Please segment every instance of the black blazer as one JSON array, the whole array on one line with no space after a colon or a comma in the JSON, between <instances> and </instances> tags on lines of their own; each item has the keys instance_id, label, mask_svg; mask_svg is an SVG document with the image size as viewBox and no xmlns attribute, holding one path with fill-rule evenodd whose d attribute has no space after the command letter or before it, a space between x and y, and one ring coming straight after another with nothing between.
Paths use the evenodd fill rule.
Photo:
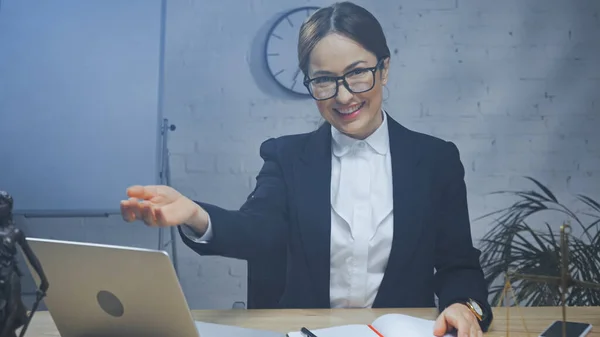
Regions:
<instances>
[{"instance_id":1,"label":"black blazer","mask_svg":"<svg viewBox=\"0 0 600 337\"><path fill-rule=\"evenodd\" d=\"M452 143L412 131L400 125L388 115L388 124L393 177L394 225L393 243L386 271L373 307L435 307L434 292L438 296L440 310L453 303L471 298L482 304L489 318L481 325L485 332L491 319L487 288L479 261L480 253L472 244L463 168L456 145ZM269 139L260 146L260 154L265 163L257 177L256 187L239 210L226 210L214 205L198 202L210 215L214 238L207 244L195 243L182 234L184 243L201 255L215 255L248 260L262 258L287 249L286 286L279 305L284 308L330 308L330 207L331 139L330 124L326 123L314 132Z\"/></svg>"}]
</instances>

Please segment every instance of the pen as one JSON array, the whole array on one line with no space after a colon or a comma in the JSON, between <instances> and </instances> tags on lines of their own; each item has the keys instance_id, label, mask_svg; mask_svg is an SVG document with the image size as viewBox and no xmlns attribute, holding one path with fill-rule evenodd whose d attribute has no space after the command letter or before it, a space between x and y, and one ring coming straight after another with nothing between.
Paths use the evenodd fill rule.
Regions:
<instances>
[{"instance_id":1,"label":"pen","mask_svg":"<svg viewBox=\"0 0 600 337\"><path fill-rule=\"evenodd\" d=\"M301 331L305 336L310 337L317 337L316 335L311 332L311 331L304 327L303 328L302 326Z\"/></svg>"}]
</instances>

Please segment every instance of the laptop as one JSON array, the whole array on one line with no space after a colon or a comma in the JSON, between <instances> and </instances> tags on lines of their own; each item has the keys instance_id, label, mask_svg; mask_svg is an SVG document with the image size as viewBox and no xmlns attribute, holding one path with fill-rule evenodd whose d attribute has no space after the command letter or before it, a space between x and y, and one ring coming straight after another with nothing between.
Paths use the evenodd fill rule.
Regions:
<instances>
[{"instance_id":1,"label":"laptop","mask_svg":"<svg viewBox=\"0 0 600 337\"><path fill-rule=\"evenodd\" d=\"M37 238L27 238L28 242L40 262L50 285L44 302L56 326L61 337L135 337L139 336L152 337L219 337L226 336L255 337L281 337L286 335L277 332L248 329L231 326L194 321L169 256L165 251L130 247ZM35 282L39 285L40 280L27 262Z\"/></svg>"}]
</instances>

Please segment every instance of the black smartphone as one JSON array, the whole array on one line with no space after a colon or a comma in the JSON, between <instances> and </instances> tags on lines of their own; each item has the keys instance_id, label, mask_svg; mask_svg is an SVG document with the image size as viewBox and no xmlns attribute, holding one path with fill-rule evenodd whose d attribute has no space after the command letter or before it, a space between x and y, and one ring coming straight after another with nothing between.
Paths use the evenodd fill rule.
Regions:
<instances>
[{"instance_id":1,"label":"black smartphone","mask_svg":"<svg viewBox=\"0 0 600 337\"><path fill-rule=\"evenodd\" d=\"M566 337L583 337L587 335L592 329L592 325L587 323L573 322L566 322ZM550 326L539 335L539 337L562 337L562 321L554 321Z\"/></svg>"}]
</instances>

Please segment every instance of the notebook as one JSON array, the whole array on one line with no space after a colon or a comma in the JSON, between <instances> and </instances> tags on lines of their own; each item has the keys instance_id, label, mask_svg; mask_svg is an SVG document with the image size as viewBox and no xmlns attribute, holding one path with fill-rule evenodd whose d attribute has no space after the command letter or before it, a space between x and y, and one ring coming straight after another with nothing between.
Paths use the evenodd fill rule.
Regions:
<instances>
[{"instance_id":1,"label":"notebook","mask_svg":"<svg viewBox=\"0 0 600 337\"><path fill-rule=\"evenodd\" d=\"M318 329L312 329L306 326L312 333L318 337L434 337L433 332L435 321L401 314L386 314L379 317L370 324L361 324L347 325ZM287 337L308 337L299 331L287 333ZM444 337L449 337L456 335L448 332Z\"/></svg>"}]
</instances>

